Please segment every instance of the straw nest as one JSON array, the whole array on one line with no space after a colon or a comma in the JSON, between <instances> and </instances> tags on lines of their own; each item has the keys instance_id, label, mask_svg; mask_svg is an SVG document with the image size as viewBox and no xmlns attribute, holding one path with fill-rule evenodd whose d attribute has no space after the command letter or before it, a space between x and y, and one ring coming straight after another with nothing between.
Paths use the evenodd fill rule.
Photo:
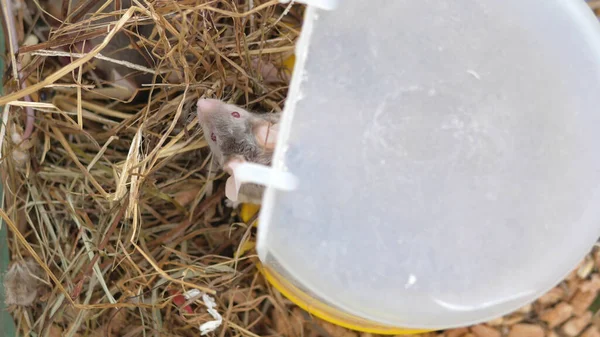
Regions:
<instances>
[{"instance_id":1,"label":"straw nest","mask_svg":"<svg viewBox=\"0 0 600 337\"><path fill-rule=\"evenodd\" d=\"M254 216L240 220L239 213L224 204L222 173L211 166L211 156L196 119L195 104L200 97L216 97L256 111L280 110L287 94L287 77L279 72L264 72L264 68L284 69L292 54L302 20L303 7L295 4L280 4L275 0L227 1L223 0L135 1L126 9L119 0L80 2L2 0L2 8L12 10L14 23L6 25L8 47L3 96L2 173L5 195L2 216L9 229L9 244L13 263L5 282L11 312L22 335L109 336L199 336L199 325L222 318L222 323L212 334L220 336L274 335L273 311L287 311L283 297L274 293L256 269L252 247ZM149 75L136 89L107 80L106 70L113 67L130 76ZM119 58L120 48L145 51L149 66L141 66L130 59ZM92 38L99 43L96 49L79 52L73 48L81 41ZM128 45L113 47L118 33L131 39Z\"/></svg>"},{"instance_id":2,"label":"straw nest","mask_svg":"<svg viewBox=\"0 0 600 337\"><path fill-rule=\"evenodd\" d=\"M9 230L9 246L13 262L5 278L8 303L21 336L199 336L201 326L215 336L365 336L315 319L276 293L257 270L253 246L255 209L246 207L240 211L225 207L222 174L211 166L211 156L195 117L195 102L202 97L217 97L260 112L282 109L289 79L284 70L289 70L304 8L294 4L278 4L278 0L140 0L121 10L121 0L89 0L87 6L71 6L67 0L0 0L3 9L11 9L13 22L6 18L7 66L0 105L5 105L0 137L2 181L5 194L0 214ZM536 303L506 317L480 326L441 332L447 337L552 336L600 336L593 302L600 289L600 255L594 251L569 278ZM130 40L126 50L146 51L147 66L140 66L109 46L119 33ZM135 89L106 79L106 69L113 67L132 76L143 75L147 80ZM71 47L92 37L98 41L97 49L79 52ZM92 6L102 9L84 15Z\"/></svg>"}]
</instances>

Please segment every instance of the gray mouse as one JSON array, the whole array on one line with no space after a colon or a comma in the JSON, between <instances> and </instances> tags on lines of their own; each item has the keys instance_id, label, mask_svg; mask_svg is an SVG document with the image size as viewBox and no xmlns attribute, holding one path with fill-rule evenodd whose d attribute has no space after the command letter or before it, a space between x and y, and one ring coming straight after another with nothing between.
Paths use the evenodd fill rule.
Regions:
<instances>
[{"instance_id":1,"label":"gray mouse","mask_svg":"<svg viewBox=\"0 0 600 337\"><path fill-rule=\"evenodd\" d=\"M197 111L198 119L215 160L224 171L230 174L226 188L226 195L234 204L243 203L261 204L264 187L256 184L244 183L237 190L232 187L236 185L234 170L235 166L245 162L250 162L270 166L278 132L281 113L261 113L251 112L237 106L214 99L200 99L197 103Z\"/></svg>"}]
</instances>

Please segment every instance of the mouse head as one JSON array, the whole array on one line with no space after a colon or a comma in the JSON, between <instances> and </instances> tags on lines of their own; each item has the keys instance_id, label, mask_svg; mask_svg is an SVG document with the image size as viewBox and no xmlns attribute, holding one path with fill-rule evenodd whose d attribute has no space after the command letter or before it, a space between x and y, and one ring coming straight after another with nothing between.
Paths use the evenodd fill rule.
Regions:
<instances>
[{"instance_id":1,"label":"mouse head","mask_svg":"<svg viewBox=\"0 0 600 337\"><path fill-rule=\"evenodd\" d=\"M243 158L248 161L264 164L270 164L278 132L279 115L267 113L263 114L252 113L237 106L213 99L200 99L197 104L198 118L204 132L205 138L219 164L223 167L229 157Z\"/></svg>"},{"instance_id":2,"label":"mouse head","mask_svg":"<svg viewBox=\"0 0 600 337\"><path fill-rule=\"evenodd\" d=\"M278 132L279 114L266 113L262 114L252 113L237 106L214 99L200 99L197 104L198 119L210 148L217 161L231 176L228 181L229 186L236 185L235 195L239 189L239 182L236 183L233 167L246 161L266 165L270 165ZM236 199L231 193L227 193L231 200Z\"/></svg>"}]
</instances>

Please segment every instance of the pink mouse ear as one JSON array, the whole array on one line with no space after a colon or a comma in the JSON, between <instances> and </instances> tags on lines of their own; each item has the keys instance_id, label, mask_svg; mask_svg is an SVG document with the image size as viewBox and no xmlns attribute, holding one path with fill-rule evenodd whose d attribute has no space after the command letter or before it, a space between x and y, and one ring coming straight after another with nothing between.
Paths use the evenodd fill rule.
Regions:
<instances>
[{"instance_id":1,"label":"pink mouse ear","mask_svg":"<svg viewBox=\"0 0 600 337\"><path fill-rule=\"evenodd\" d=\"M254 129L254 134L259 145L267 149L274 149L276 144L279 128L279 123L273 124L267 121L261 121Z\"/></svg>"},{"instance_id":2,"label":"pink mouse ear","mask_svg":"<svg viewBox=\"0 0 600 337\"><path fill-rule=\"evenodd\" d=\"M226 197L232 201L237 201L239 192L241 185L241 181L238 179L236 179L235 172L235 168L246 160L240 156L236 156L231 158L227 159L223 166L224 171L230 174L230 177L226 180L225 193Z\"/></svg>"}]
</instances>

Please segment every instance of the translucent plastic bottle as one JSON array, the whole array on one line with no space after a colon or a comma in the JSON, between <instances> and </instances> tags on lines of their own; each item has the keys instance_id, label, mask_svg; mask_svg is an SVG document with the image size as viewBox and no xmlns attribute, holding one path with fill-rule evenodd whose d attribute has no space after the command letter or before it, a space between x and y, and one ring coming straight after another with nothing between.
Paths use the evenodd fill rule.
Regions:
<instances>
[{"instance_id":1,"label":"translucent plastic bottle","mask_svg":"<svg viewBox=\"0 0 600 337\"><path fill-rule=\"evenodd\" d=\"M375 332L397 332L396 326L409 329L437 329L473 324L503 315L532 301L558 283L583 258L600 235L600 28L594 15L582 0L369 0L347 0L327 9L309 6L297 52L297 60L272 168L261 181L268 185L260 215L258 251L268 276L287 296L316 315L345 326Z\"/></svg>"}]
</instances>

